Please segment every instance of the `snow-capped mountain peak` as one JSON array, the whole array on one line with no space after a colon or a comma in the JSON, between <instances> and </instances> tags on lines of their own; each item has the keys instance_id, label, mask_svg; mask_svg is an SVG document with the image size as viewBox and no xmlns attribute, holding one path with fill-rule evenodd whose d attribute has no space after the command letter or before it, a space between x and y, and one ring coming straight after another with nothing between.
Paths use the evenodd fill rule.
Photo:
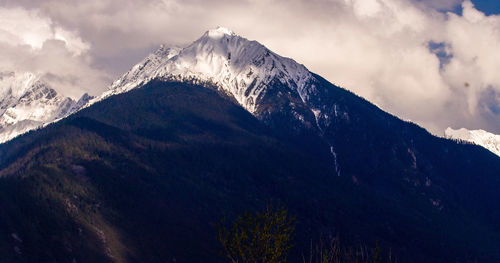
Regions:
<instances>
[{"instance_id":1,"label":"snow-capped mountain peak","mask_svg":"<svg viewBox=\"0 0 500 263\"><path fill-rule=\"evenodd\" d=\"M109 91L104 94L97 100L135 88L154 78L160 78L172 80L200 82L207 82L215 85L236 99L238 103L252 113L256 113L258 105L257 101L266 88L267 84L276 79L297 91L301 97L308 95L304 93L304 86L313 75L304 66L288 58L282 57L274 53L256 41L251 41L238 35L226 28L220 27L204 32L201 38L184 48L167 48L163 46L134 67L111 86Z\"/></svg>"},{"instance_id":2,"label":"snow-capped mountain peak","mask_svg":"<svg viewBox=\"0 0 500 263\"><path fill-rule=\"evenodd\" d=\"M39 75L29 72L18 73L14 72L4 72L0 74L0 143L7 141L19 135L31 130L69 115L87 102L89 98L86 94L77 102L67 97L60 95L45 82L41 79Z\"/></svg>"},{"instance_id":3,"label":"snow-capped mountain peak","mask_svg":"<svg viewBox=\"0 0 500 263\"><path fill-rule=\"evenodd\" d=\"M235 36L237 35L232 31L229 29L224 27L218 26L217 28L209 30L205 33L207 36L215 38L220 38L224 36L224 35Z\"/></svg>"},{"instance_id":4,"label":"snow-capped mountain peak","mask_svg":"<svg viewBox=\"0 0 500 263\"><path fill-rule=\"evenodd\" d=\"M252 114L270 125L284 125L282 121L286 119L290 130L297 132L303 129L316 129L321 134L324 128L331 124L333 119L342 113L342 118L349 119L348 114L335 105L326 105L319 94L327 92L324 86L320 92L317 85L324 85L306 67L289 58L283 57L271 51L259 42L246 39L223 27L218 28L206 31L200 38L183 48L169 48L162 46L156 51L151 54L112 84L109 90L93 100L89 101L88 106L98 101L113 95L123 93L135 88L139 88L153 79L187 82L195 84L202 84L207 87L214 88L234 99L240 105ZM332 143L327 142L338 175L340 175L340 169L337 162L337 156Z\"/></svg>"},{"instance_id":5,"label":"snow-capped mountain peak","mask_svg":"<svg viewBox=\"0 0 500 263\"><path fill-rule=\"evenodd\" d=\"M482 146L487 149L499 156L500 156L500 135L493 134L486 131L480 129L478 130L470 130L463 128L455 130L449 127L445 131L445 137L452 139L456 139L471 142L478 145Z\"/></svg>"}]
</instances>

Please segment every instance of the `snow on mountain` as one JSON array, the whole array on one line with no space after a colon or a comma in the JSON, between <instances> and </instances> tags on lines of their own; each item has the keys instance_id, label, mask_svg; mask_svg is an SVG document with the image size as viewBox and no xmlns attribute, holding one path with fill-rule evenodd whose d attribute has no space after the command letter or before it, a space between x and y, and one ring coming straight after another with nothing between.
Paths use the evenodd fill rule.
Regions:
<instances>
[{"instance_id":1,"label":"snow on mountain","mask_svg":"<svg viewBox=\"0 0 500 263\"><path fill-rule=\"evenodd\" d=\"M257 115L258 101L264 94L271 81L278 81L298 94L303 103L307 101L310 94L315 89L309 85L314 76L302 65L297 63L291 59L279 56L257 42L246 39L225 28L219 27L205 33L201 38L184 48L169 48L162 46L113 83L106 92L95 98L90 98L86 93L78 102L60 95L36 75L32 73L22 73L8 72L0 73L0 143L7 141L23 133L55 121L105 98L137 88L155 78L159 78L167 80L186 81L197 83L211 84L232 97L241 105L250 112ZM294 113L295 118L303 121L303 114Z\"/></svg>"},{"instance_id":2,"label":"snow on mountain","mask_svg":"<svg viewBox=\"0 0 500 263\"><path fill-rule=\"evenodd\" d=\"M470 142L482 146L487 149L499 156L500 156L500 135L493 134L483 130L470 130L463 128L455 130L449 127L445 131L445 136L446 138L462 140Z\"/></svg>"},{"instance_id":3,"label":"snow on mountain","mask_svg":"<svg viewBox=\"0 0 500 263\"><path fill-rule=\"evenodd\" d=\"M146 83L151 79L158 78L173 80L211 83L236 99L239 104L252 113L256 112L258 105L257 101L265 90L268 83L276 79L297 91L303 100L307 98L308 94L305 90L306 85L313 75L302 65L297 63L291 59L282 57L274 53L256 41L250 41L225 28L219 27L205 33L202 37L183 49L162 47L135 66L123 76L112 84L109 90L89 103L89 105L97 101L112 95L122 93Z\"/></svg>"},{"instance_id":4,"label":"snow on mountain","mask_svg":"<svg viewBox=\"0 0 500 263\"><path fill-rule=\"evenodd\" d=\"M28 72L24 73L8 72L2 72L0 75L0 143L7 141L19 135L64 117L70 114L85 104L90 98L85 94L78 102L72 99L59 94L35 74Z\"/></svg>"},{"instance_id":5,"label":"snow on mountain","mask_svg":"<svg viewBox=\"0 0 500 263\"><path fill-rule=\"evenodd\" d=\"M139 87L154 79L160 79L166 81L178 81L204 85L216 89L232 98L249 112L271 126L276 125L298 133L302 130L317 129L321 137L325 127L331 123L330 115L336 117L338 112L348 119L347 113L341 109L337 109L337 105L325 105L326 100L322 100L319 86L323 85L307 68L291 59L277 55L258 42L249 40L236 34L230 30L222 27L218 27L204 33L200 38L184 48L169 48L162 46L139 63L110 86L108 90L101 95L89 101L85 107L110 96L126 92ZM337 155L331 143L325 140L332 155L334 165L338 175L340 175L340 169L337 162Z\"/></svg>"}]
</instances>

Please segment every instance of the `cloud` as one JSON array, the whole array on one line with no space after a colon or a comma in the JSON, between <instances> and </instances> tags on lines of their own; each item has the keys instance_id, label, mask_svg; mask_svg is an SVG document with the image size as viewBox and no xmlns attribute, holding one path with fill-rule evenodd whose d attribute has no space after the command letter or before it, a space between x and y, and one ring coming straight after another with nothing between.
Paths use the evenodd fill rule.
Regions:
<instances>
[{"instance_id":1,"label":"cloud","mask_svg":"<svg viewBox=\"0 0 500 263\"><path fill-rule=\"evenodd\" d=\"M405 119L410 119L440 135L447 126L485 129L500 134L499 96L500 92L500 74L495 74L500 67L500 27L499 16L487 16L475 9L471 1L451 0L436 1L426 0L244 0L240 1L220 0L86 0L49 0L45 1L21 0L5 0L8 7L21 6L33 10L43 19L48 19L52 29L50 38L64 40L68 54L84 58L73 64L75 69L81 66L86 68L85 74L94 74L97 67L101 74L117 77L161 43L183 46L199 37L205 30L220 25L230 28L242 36L259 41L278 53L293 58L313 71L377 104L384 109ZM447 12L458 8L461 3L462 14ZM66 29L61 32L57 38L55 28ZM20 38L14 33L10 38Z\"/></svg>"},{"instance_id":2,"label":"cloud","mask_svg":"<svg viewBox=\"0 0 500 263\"><path fill-rule=\"evenodd\" d=\"M106 85L110 80L106 73L95 69L91 65L92 59L86 54L91 47L89 43L82 40L77 33L69 31L60 26L54 24L52 20L36 11L31 11L18 7L15 8L0 8L0 61L0 71L30 72L35 73L48 82L59 92L67 96L77 98L85 92L96 93L103 90Z\"/></svg>"},{"instance_id":3,"label":"cloud","mask_svg":"<svg viewBox=\"0 0 500 263\"><path fill-rule=\"evenodd\" d=\"M453 57L442 72L443 78L454 91L454 96L462 99L462 109L466 109L464 116L465 121L471 125L479 127L482 119L489 120L483 125L498 133L500 129L500 113L496 110L489 111L484 109L498 109L500 102L498 95L500 91L500 76L498 72L500 65L500 15L486 16L475 8L471 2L467 1L462 4L463 10L463 16L449 14L449 18L446 22L445 40L450 46ZM493 94L489 100L484 98L489 94Z\"/></svg>"},{"instance_id":4,"label":"cloud","mask_svg":"<svg viewBox=\"0 0 500 263\"><path fill-rule=\"evenodd\" d=\"M461 5L462 0L413 0L414 4L434 9L446 11L450 11L455 9L459 6Z\"/></svg>"}]
</instances>

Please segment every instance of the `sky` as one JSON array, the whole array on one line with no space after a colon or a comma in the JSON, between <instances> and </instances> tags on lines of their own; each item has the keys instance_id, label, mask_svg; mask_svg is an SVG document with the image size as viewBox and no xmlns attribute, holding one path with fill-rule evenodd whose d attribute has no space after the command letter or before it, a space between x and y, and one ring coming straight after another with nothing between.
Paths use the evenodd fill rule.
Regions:
<instances>
[{"instance_id":1,"label":"sky","mask_svg":"<svg viewBox=\"0 0 500 263\"><path fill-rule=\"evenodd\" d=\"M59 93L76 98L85 92L96 95L105 90L110 83L162 44L183 47L197 39L208 29L223 26L246 38L258 41L282 56L290 57L331 82L354 92L400 118L418 123L436 135L442 135L446 127L458 128L481 129L500 134L500 0L350 0L68 0L0 0L0 72L34 72L44 77Z\"/></svg>"}]
</instances>

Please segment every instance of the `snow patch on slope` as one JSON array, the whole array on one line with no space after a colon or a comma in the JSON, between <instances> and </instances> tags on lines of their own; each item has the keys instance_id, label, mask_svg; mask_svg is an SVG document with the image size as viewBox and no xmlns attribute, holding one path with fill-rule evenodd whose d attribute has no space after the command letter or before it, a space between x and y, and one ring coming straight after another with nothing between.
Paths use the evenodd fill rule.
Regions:
<instances>
[{"instance_id":1,"label":"snow patch on slope","mask_svg":"<svg viewBox=\"0 0 500 263\"><path fill-rule=\"evenodd\" d=\"M463 128L455 130L449 127L445 131L445 136L446 138L462 140L470 142L482 146L487 149L499 156L500 156L500 135L493 134L483 130L470 130Z\"/></svg>"}]
</instances>

